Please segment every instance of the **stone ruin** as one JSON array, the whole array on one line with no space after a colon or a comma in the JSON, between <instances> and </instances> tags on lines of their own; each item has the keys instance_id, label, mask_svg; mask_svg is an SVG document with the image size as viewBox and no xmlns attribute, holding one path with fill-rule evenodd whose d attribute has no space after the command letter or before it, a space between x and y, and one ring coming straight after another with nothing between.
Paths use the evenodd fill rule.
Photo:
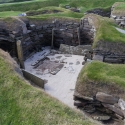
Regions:
<instances>
[{"instance_id":1,"label":"stone ruin","mask_svg":"<svg viewBox=\"0 0 125 125\"><path fill-rule=\"evenodd\" d=\"M9 52L12 57L18 57L17 50L17 46L16 42L19 40L21 41L23 53L24 60L26 59L33 53L41 50L43 46L50 46L58 49L60 46L60 44L71 45L69 46L88 45L92 45L95 33L95 30L93 26L89 23L89 19L85 18L86 19L81 19L81 21L77 20L73 20L67 19L66 20L60 19L50 19L46 21L35 21L22 18L16 18L16 23L12 25L14 27L10 27L8 26L10 25L3 21L2 24L4 25L0 26L0 48L2 48L4 50Z\"/></svg>"},{"instance_id":2,"label":"stone ruin","mask_svg":"<svg viewBox=\"0 0 125 125\"><path fill-rule=\"evenodd\" d=\"M111 13L110 9L106 10L99 8L91 10L90 10L85 13L86 14L90 14L91 13L99 15L105 17L110 17Z\"/></svg>"},{"instance_id":3,"label":"stone ruin","mask_svg":"<svg viewBox=\"0 0 125 125\"><path fill-rule=\"evenodd\" d=\"M114 12L116 7L122 4L122 2L117 3L117 2L112 6L111 11L111 16L110 17L114 19L117 24L122 28L124 28L125 26L125 16L124 12L120 11L119 12L119 13ZM123 2L123 4L124 4L124 3Z\"/></svg>"},{"instance_id":4,"label":"stone ruin","mask_svg":"<svg viewBox=\"0 0 125 125\"><path fill-rule=\"evenodd\" d=\"M84 96L82 96L82 97L75 93L74 98L74 105L78 108L84 111L89 114L89 116L96 120L101 121L102 121L102 123L106 124L108 123L109 125L116 124L114 125L118 124L121 125L125 124L125 101L122 99L116 96L114 96L101 92L97 92L96 95L93 96L93 98L88 97Z\"/></svg>"}]
</instances>

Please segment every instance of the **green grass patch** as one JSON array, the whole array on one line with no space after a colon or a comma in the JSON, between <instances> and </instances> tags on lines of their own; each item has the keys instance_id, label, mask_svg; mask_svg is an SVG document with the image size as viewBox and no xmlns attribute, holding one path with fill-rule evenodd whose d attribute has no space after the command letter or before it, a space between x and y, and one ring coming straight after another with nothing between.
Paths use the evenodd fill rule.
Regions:
<instances>
[{"instance_id":1,"label":"green grass patch","mask_svg":"<svg viewBox=\"0 0 125 125\"><path fill-rule=\"evenodd\" d=\"M91 63L86 64L84 68L82 70L79 76L79 79L81 83L84 83L84 78L88 77L87 78L91 80L93 80L96 84L96 82L105 83L114 83L119 85L125 89L125 75L124 77L125 71L125 65L123 64L110 64L97 61L94 61Z\"/></svg>"},{"instance_id":2,"label":"green grass patch","mask_svg":"<svg viewBox=\"0 0 125 125\"><path fill-rule=\"evenodd\" d=\"M40 18L38 19L43 18L47 18L45 19L53 17L58 18L56 17L66 18L64 17L70 18L74 18L79 19L83 17L83 14L69 11L67 12L62 12L54 14L46 14L30 17L33 18L37 18L35 19Z\"/></svg>"},{"instance_id":3,"label":"green grass patch","mask_svg":"<svg viewBox=\"0 0 125 125\"><path fill-rule=\"evenodd\" d=\"M124 78L125 70L125 65L123 64L110 64L98 61L92 61L90 64L90 62L86 64L85 65L83 69L81 71L78 77L75 89L75 94L82 96L92 97L98 93L96 92L102 92L116 96L120 97L121 98L125 99L125 94L124 96L125 90L125 76Z\"/></svg>"},{"instance_id":4,"label":"green grass patch","mask_svg":"<svg viewBox=\"0 0 125 125\"><path fill-rule=\"evenodd\" d=\"M17 11L24 11L35 10L39 9L43 7L52 6L58 6L65 7L65 5L71 5L69 6L74 7L81 8L82 12L86 12L84 11L89 10L95 8L102 8L111 7L114 3L115 2L122 2L125 0L107 0L109 1L103 0L94 0L93 2L90 0L76 0L78 1L74 0L34 0L32 1L20 2L8 4L1 4L0 7L0 11L12 11L10 10Z\"/></svg>"},{"instance_id":5,"label":"green grass patch","mask_svg":"<svg viewBox=\"0 0 125 125\"><path fill-rule=\"evenodd\" d=\"M125 2L116 2L113 6L114 8L112 12L113 15L122 16L124 16L125 14Z\"/></svg>"},{"instance_id":6,"label":"green grass patch","mask_svg":"<svg viewBox=\"0 0 125 125\"><path fill-rule=\"evenodd\" d=\"M0 12L0 18L6 17L17 16L19 16L17 15L23 12L17 11L3 11L5 12Z\"/></svg>"},{"instance_id":7,"label":"green grass patch","mask_svg":"<svg viewBox=\"0 0 125 125\"><path fill-rule=\"evenodd\" d=\"M59 7L51 6L53 7L46 7L36 10L32 10L27 12L27 16L29 16L34 15L32 16L36 15L47 14L55 13L68 11L69 10Z\"/></svg>"},{"instance_id":8,"label":"green grass patch","mask_svg":"<svg viewBox=\"0 0 125 125\"><path fill-rule=\"evenodd\" d=\"M43 7L52 6L58 6L59 5L59 1L55 0L49 0L45 1L32 1L15 3L0 4L0 11L24 11L35 10L39 9Z\"/></svg>"},{"instance_id":9,"label":"green grass patch","mask_svg":"<svg viewBox=\"0 0 125 125\"><path fill-rule=\"evenodd\" d=\"M14 63L11 58L4 53L0 50L0 124L3 125L9 125L7 124L16 125L55 125L59 124L70 125L88 125L91 123L87 121L89 120L83 120L82 115L77 112L73 111L69 108L55 99L46 94L45 93L45 92L39 89L35 88L30 85L14 71Z\"/></svg>"}]
</instances>

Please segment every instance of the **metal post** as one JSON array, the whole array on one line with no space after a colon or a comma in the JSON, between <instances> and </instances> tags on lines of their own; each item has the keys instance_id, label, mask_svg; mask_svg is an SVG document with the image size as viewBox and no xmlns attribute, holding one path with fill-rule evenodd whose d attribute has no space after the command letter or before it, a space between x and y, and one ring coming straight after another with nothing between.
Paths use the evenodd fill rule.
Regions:
<instances>
[{"instance_id":1,"label":"metal post","mask_svg":"<svg viewBox=\"0 0 125 125\"><path fill-rule=\"evenodd\" d=\"M23 55L22 44L20 40L19 40L16 42L17 46L17 53L20 64L20 67L24 69L25 69Z\"/></svg>"}]
</instances>

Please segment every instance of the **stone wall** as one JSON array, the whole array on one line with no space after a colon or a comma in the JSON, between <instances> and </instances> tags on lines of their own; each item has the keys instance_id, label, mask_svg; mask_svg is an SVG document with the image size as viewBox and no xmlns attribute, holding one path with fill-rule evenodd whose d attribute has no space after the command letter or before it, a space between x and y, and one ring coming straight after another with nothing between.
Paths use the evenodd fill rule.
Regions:
<instances>
[{"instance_id":1,"label":"stone wall","mask_svg":"<svg viewBox=\"0 0 125 125\"><path fill-rule=\"evenodd\" d=\"M8 37L7 36L7 34L3 35L5 40L5 38L8 38L6 41L8 43L10 42L8 41L12 39L11 43L15 43L17 40L21 40L22 42L23 52L25 60L32 52L36 52L41 50L43 46L52 46L58 48L59 48L61 43L62 44L73 46L84 45L89 45L93 43L94 35L94 29L91 23L90 24L90 19L86 18L81 20L82 21L70 19L57 19L39 20L35 20L23 18L14 18L14 21L10 22L12 23L11 26L13 27L10 27L9 23L3 22L5 26L3 29L8 30ZM15 51L16 52L15 44L13 47ZM2 39L2 37L0 37L0 42ZM1 30L2 28L0 26L0 28ZM5 31L2 32L5 33ZM15 22L15 26L14 24ZM1 31L0 33L1 35Z\"/></svg>"},{"instance_id":2,"label":"stone wall","mask_svg":"<svg viewBox=\"0 0 125 125\"><path fill-rule=\"evenodd\" d=\"M96 31L92 20L89 18L84 18L82 19L81 20L80 30L80 34L81 44L85 43L83 44L92 44L94 40L95 35L95 31Z\"/></svg>"},{"instance_id":3,"label":"stone wall","mask_svg":"<svg viewBox=\"0 0 125 125\"><path fill-rule=\"evenodd\" d=\"M29 21L29 25L27 28L29 32L30 33L25 34L21 40L23 44L24 56L28 56L31 52L41 50L41 47L44 46L52 46L58 48L59 48L61 43L62 44L73 46L84 45L93 44L94 34L93 26L89 23L89 19L85 18L87 19L82 19L81 23L79 20L74 20L66 19L68 20L56 19L52 19L45 21Z\"/></svg>"},{"instance_id":4,"label":"stone wall","mask_svg":"<svg viewBox=\"0 0 125 125\"><path fill-rule=\"evenodd\" d=\"M16 47L15 40L11 35L9 31L10 30L8 30L1 28L0 29L0 48L4 50L9 52L11 56L16 56L16 51L15 53Z\"/></svg>"},{"instance_id":5,"label":"stone wall","mask_svg":"<svg viewBox=\"0 0 125 125\"><path fill-rule=\"evenodd\" d=\"M116 6L119 6L121 4L122 6L122 3L117 4L117 3L113 5L111 9L111 13L110 17L113 18L118 25L123 28L125 27L125 14L122 10L118 10L117 9L118 13L114 12ZM123 4L124 4L124 3L123 2Z\"/></svg>"},{"instance_id":6,"label":"stone wall","mask_svg":"<svg viewBox=\"0 0 125 125\"><path fill-rule=\"evenodd\" d=\"M53 40L53 46L57 48L61 47L60 46L60 44L73 45L79 45L79 43L77 29L80 25L79 22L71 21L62 21L54 19L55 20L51 20L44 22L46 21L36 22L30 21L29 23L29 27L26 28L29 30L29 33L25 34L22 38L21 40L23 44L24 55L27 56L33 51L37 51L41 50L41 47L44 46L51 46ZM52 33L53 30L53 35Z\"/></svg>"},{"instance_id":7,"label":"stone wall","mask_svg":"<svg viewBox=\"0 0 125 125\"><path fill-rule=\"evenodd\" d=\"M43 80L40 78L36 76L25 70L22 70L24 77L31 82L32 82L36 85L42 88L44 88L44 80Z\"/></svg>"},{"instance_id":8,"label":"stone wall","mask_svg":"<svg viewBox=\"0 0 125 125\"><path fill-rule=\"evenodd\" d=\"M97 44L96 48L94 50L94 55L93 59L95 60L99 60L104 62L113 63L125 63L125 44L118 42L113 42L103 41L99 41Z\"/></svg>"},{"instance_id":9,"label":"stone wall","mask_svg":"<svg viewBox=\"0 0 125 125\"><path fill-rule=\"evenodd\" d=\"M111 12L110 8L106 10L99 8L91 10L90 10L85 13L86 14L90 14L91 13L99 15L105 17L110 17Z\"/></svg>"},{"instance_id":10,"label":"stone wall","mask_svg":"<svg viewBox=\"0 0 125 125\"><path fill-rule=\"evenodd\" d=\"M59 49L62 53L67 54L79 55L83 55L89 52L90 51L92 51L92 48L91 47L93 46L89 45L85 45L71 46L63 44L61 44L60 47L60 49Z\"/></svg>"}]
</instances>

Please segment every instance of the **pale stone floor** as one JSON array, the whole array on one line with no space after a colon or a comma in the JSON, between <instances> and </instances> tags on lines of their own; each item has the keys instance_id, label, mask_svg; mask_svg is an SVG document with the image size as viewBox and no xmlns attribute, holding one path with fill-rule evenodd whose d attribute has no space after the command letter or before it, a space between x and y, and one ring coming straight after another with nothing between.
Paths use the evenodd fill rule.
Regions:
<instances>
[{"instance_id":1,"label":"pale stone floor","mask_svg":"<svg viewBox=\"0 0 125 125\"><path fill-rule=\"evenodd\" d=\"M80 72L83 66L82 64L83 60L83 56L73 55L69 56L62 54L58 54L52 55L48 54L50 53L50 49L49 48L35 54L31 57L25 61L25 69L31 73L45 80L47 80L47 83L45 85L45 91L52 96L56 98L65 104L73 108L74 108L73 102L73 96L76 82L78 75ZM63 68L55 75L50 74L48 69L44 71L37 69L33 69L33 68L32 64L36 62L38 60L43 58L45 54L50 60L51 61L59 61L59 64L63 59L63 64L64 64ZM59 57L60 55L60 58L55 58L58 57Z\"/></svg>"}]
</instances>

